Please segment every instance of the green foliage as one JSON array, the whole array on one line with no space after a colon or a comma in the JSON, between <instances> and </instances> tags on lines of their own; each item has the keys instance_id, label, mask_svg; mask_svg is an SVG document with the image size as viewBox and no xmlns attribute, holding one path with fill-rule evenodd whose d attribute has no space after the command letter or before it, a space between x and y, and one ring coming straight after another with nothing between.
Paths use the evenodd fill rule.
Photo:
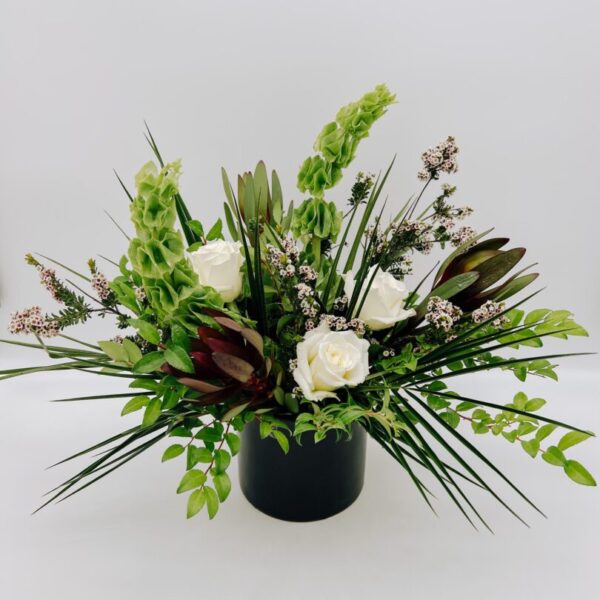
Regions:
<instances>
[{"instance_id":1,"label":"green foliage","mask_svg":"<svg viewBox=\"0 0 600 600\"><path fill-rule=\"evenodd\" d=\"M186 373L194 373L194 366L186 350L180 346L173 344L169 344L164 353L164 357L168 364L179 370L180 370Z\"/></svg>"},{"instance_id":2,"label":"green foliage","mask_svg":"<svg viewBox=\"0 0 600 600\"><path fill-rule=\"evenodd\" d=\"M155 397L151 399L145 409L142 422L142 427L148 427L154 424L158 419L161 413L161 404L160 399Z\"/></svg>"},{"instance_id":3,"label":"green foliage","mask_svg":"<svg viewBox=\"0 0 600 600\"><path fill-rule=\"evenodd\" d=\"M204 489L197 489L192 492L188 498L187 513L187 517L188 519L194 516L199 513L202 509L206 501L206 494Z\"/></svg>"},{"instance_id":4,"label":"green foliage","mask_svg":"<svg viewBox=\"0 0 600 600\"><path fill-rule=\"evenodd\" d=\"M166 449L163 454L162 458L162 462L170 460L184 453L185 449L181 444L173 444Z\"/></svg>"},{"instance_id":5,"label":"green foliage","mask_svg":"<svg viewBox=\"0 0 600 600\"><path fill-rule=\"evenodd\" d=\"M160 369L160 368L166 361L163 351L153 351L143 356L133 367L133 371L140 374L151 373Z\"/></svg>"},{"instance_id":6,"label":"green foliage","mask_svg":"<svg viewBox=\"0 0 600 600\"><path fill-rule=\"evenodd\" d=\"M238 210L246 226L255 221L269 224L274 227L281 225L283 217L283 197L280 182L276 172L272 170L270 186L265 163L259 160L254 173L248 172L238 176L237 183L237 200L234 196L233 189L226 172L222 168L222 179L227 202L225 212L229 229L235 241L239 236L239 230L235 225L233 219Z\"/></svg>"},{"instance_id":7,"label":"green foliage","mask_svg":"<svg viewBox=\"0 0 600 600\"><path fill-rule=\"evenodd\" d=\"M141 396L137 396L132 398L127 402L122 410L121 415L123 416L128 414L139 410L145 407L149 404L150 400L148 396L143 395Z\"/></svg>"},{"instance_id":8,"label":"green foliage","mask_svg":"<svg viewBox=\"0 0 600 600\"><path fill-rule=\"evenodd\" d=\"M530 398L522 391L515 394L512 401L493 414L479 407L477 401L469 402L462 401L452 407L451 398L459 400L461 396L447 392L446 385L439 381L430 384L422 394L426 398L429 407L436 411L445 410L442 415L455 414L454 420L443 417L455 429L462 420L469 421L474 434L486 434L490 432L495 436L500 436L511 443L519 442L522 449L532 458L541 455L544 460L550 464L563 467L566 474L576 482L588 485L595 485L593 478L579 462L567 469L567 465L576 461L569 461L564 454L565 450L590 438L592 433L578 430L569 431L561 437L557 445L551 445L545 451L540 444L557 429L558 425L553 422L540 426L539 420L544 418L531 414L542 408L547 402L541 398ZM444 397L435 396L444 390Z\"/></svg>"},{"instance_id":9,"label":"green foliage","mask_svg":"<svg viewBox=\"0 0 600 600\"><path fill-rule=\"evenodd\" d=\"M150 343L154 345L159 345L161 338L161 334L157 327L147 321L140 319L131 319L127 322L137 330L139 335L145 340Z\"/></svg>"},{"instance_id":10,"label":"green foliage","mask_svg":"<svg viewBox=\"0 0 600 600\"><path fill-rule=\"evenodd\" d=\"M201 487L205 484L206 480L206 476L204 472L197 470L193 469L186 472L182 478L180 483L177 489L177 493L181 493L197 488Z\"/></svg>"},{"instance_id":11,"label":"green foliage","mask_svg":"<svg viewBox=\"0 0 600 600\"><path fill-rule=\"evenodd\" d=\"M183 420L185 424L170 431L170 436L188 438L187 444L173 444L166 449L163 455L163 462L184 454L186 458L186 472L183 476L177 489L177 493L191 492L187 506L187 517L191 518L200 512L206 506L210 520L216 515L220 503L226 500L231 490L231 481L227 473L233 455L239 451L240 437L232 431L232 427L243 428L243 420L235 419L225 429L219 420L208 424L194 418ZM226 443L230 452L223 448ZM197 465L204 465L201 470Z\"/></svg>"}]
</instances>

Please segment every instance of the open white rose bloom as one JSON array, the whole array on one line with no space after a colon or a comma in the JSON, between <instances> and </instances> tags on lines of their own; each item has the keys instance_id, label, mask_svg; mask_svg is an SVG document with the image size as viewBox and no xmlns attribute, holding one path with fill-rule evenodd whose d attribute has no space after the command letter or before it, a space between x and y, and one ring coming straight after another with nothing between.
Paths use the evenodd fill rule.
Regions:
<instances>
[{"instance_id":1,"label":"open white rose bloom","mask_svg":"<svg viewBox=\"0 0 600 600\"><path fill-rule=\"evenodd\" d=\"M190 254L190 259L194 270L197 274L201 285L212 287L219 293L225 302L232 302L239 297L242 291L242 277L241 268L244 262L240 242L231 242L223 240L215 240L207 243Z\"/></svg>"},{"instance_id":2,"label":"open white rose bloom","mask_svg":"<svg viewBox=\"0 0 600 600\"><path fill-rule=\"evenodd\" d=\"M397 323L415 315L415 309L405 309L405 302L409 294L406 284L389 273L380 270L376 274L363 302L363 293L359 297L358 306L362 303L358 316L369 327L375 331L390 328ZM347 296L352 297L355 286L354 274L349 272L344 275L344 289ZM366 282L370 282L376 267L372 267L365 278Z\"/></svg>"},{"instance_id":3,"label":"open white rose bloom","mask_svg":"<svg viewBox=\"0 0 600 600\"><path fill-rule=\"evenodd\" d=\"M318 328L306 333L303 341L297 345L297 366L293 373L294 378L300 387L305 397L310 400L322 400L329 397L337 397L333 391L343 387L353 387L363 382L369 373L368 353L369 343L351 331L332 332L326 324L321 324Z\"/></svg>"}]
</instances>

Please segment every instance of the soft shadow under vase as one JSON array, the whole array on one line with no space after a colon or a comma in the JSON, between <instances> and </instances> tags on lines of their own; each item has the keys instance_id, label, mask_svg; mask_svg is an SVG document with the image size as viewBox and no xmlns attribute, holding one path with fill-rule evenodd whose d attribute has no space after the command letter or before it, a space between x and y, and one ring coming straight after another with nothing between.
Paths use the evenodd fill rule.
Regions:
<instances>
[{"instance_id":1,"label":"soft shadow under vase","mask_svg":"<svg viewBox=\"0 0 600 600\"><path fill-rule=\"evenodd\" d=\"M343 438L338 441L334 432L330 432L323 441L315 444L312 433L302 434L300 446L292 437L288 454L284 453L276 441L270 437L263 440L259 436L259 422L255 420L246 425L241 435L241 447L238 460L240 486L246 498L255 508L268 515L282 520L303 522L323 519L341 512L353 503L363 488L366 454L366 431L359 425L354 423L350 439Z\"/></svg>"}]
</instances>

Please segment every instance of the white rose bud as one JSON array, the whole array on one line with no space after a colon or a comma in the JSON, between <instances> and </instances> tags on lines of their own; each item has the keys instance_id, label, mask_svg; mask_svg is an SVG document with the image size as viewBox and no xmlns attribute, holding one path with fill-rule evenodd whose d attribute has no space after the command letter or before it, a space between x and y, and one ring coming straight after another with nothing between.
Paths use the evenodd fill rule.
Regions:
<instances>
[{"instance_id":1,"label":"white rose bud","mask_svg":"<svg viewBox=\"0 0 600 600\"><path fill-rule=\"evenodd\" d=\"M300 387L305 398L318 401L328 397L337 397L333 390L345 387L353 387L363 382L369 373L368 354L369 342L360 338L352 331L332 332L326 324L322 324L317 328L306 333L303 341L297 345L297 366L293 372L294 379Z\"/></svg>"},{"instance_id":2,"label":"white rose bud","mask_svg":"<svg viewBox=\"0 0 600 600\"><path fill-rule=\"evenodd\" d=\"M221 296L224 302L231 302L240 296L242 289L242 277L241 268L244 262L240 242L232 242L221 240L215 240L209 242L190 254L190 259L193 267L198 276L200 285L213 287Z\"/></svg>"},{"instance_id":3,"label":"white rose bud","mask_svg":"<svg viewBox=\"0 0 600 600\"><path fill-rule=\"evenodd\" d=\"M379 270L375 276L358 315L355 315L374 331L390 328L398 322L402 321L416 314L414 309L404 309L405 301L409 294L405 283L396 279L392 274ZM355 283L353 272L349 272L344 275L344 289L347 296L351 298L354 291ZM375 267L374 265L369 271L365 279L365 288L371 280ZM360 306L364 294L360 294L356 307Z\"/></svg>"}]
</instances>

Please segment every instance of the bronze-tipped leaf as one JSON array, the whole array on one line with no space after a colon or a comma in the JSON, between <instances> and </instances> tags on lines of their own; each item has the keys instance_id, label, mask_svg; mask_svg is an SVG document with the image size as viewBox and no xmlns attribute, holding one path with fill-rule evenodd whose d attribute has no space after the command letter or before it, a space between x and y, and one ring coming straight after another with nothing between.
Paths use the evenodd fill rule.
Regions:
<instances>
[{"instance_id":1,"label":"bronze-tipped leaf","mask_svg":"<svg viewBox=\"0 0 600 600\"><path fill-rule=\"evenodd\" d=\"M246 383L250 378L254 371L254 367L246 361L238 357L220 352L214 352L211 357L215 363L221 370L234 379L242 383Z\"/></svg>"}]
</instances>

